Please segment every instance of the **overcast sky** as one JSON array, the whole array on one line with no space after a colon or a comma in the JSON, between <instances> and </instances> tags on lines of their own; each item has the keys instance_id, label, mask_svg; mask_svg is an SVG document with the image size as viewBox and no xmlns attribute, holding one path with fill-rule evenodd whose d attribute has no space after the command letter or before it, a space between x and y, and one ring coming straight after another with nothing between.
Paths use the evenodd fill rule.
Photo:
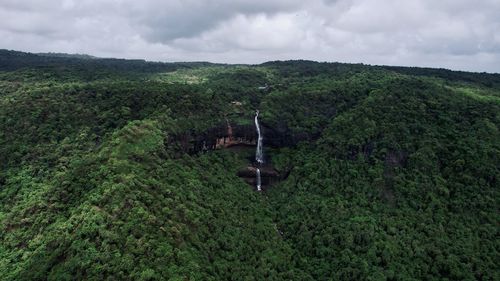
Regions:
<instances>
[{"instance_id":1,"label":"overcast sky","mask_svg":"<svg viewBox=\"0 0 500 281\"><path fill-rule=\"evenodd\" d=\"M34 52L53 52L82 53L105 57L136 58L158 61L203 61L237 63L259 63L271 60L304 59L374 64L442 67L462 70L500 72L500 0L248 0L25 0L0 0L0 48Z\"/></svg>"}]
</instances>

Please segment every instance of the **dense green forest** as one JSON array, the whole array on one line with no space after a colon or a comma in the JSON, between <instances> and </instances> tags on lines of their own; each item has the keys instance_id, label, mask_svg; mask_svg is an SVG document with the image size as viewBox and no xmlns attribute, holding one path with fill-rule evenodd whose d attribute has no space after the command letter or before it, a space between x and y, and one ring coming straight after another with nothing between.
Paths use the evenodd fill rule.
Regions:
<instances>
[{"instance_id":1,"label":"dense green forest","mask_svg":"<svg viewBox=\"0 0 500 281\"><path fill-rule=\"evenodd\" d=\"M103 59L83 55L37 54L0 50L0 280L500 280L500 215L500 74L458 72L441 69L391 67L305 61L278 61L255 65L228 65L204 63L156 63L137 60ZM251 164L252 149L186 150L186 136L205 141L217 125L231 123L235 129L253 124L254 110L259 109L264 131L264 151L267 160L281 177L261 193L238 176L239 171Z\"/></svg>"}]
</instances>

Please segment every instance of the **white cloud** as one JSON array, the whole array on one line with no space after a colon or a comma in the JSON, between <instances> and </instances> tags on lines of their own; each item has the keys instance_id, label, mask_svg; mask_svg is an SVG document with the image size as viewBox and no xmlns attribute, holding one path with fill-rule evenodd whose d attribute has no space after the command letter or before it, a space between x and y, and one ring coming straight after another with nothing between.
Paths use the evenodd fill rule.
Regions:
<instances>
[{"instance_id":1,"label":"white cloud","mask_svg":"<svg viewBox=\"0 0 500 281\"><path fill-rule=\"evenodd\" d=\"M142 58L167 61L190 60L203 60L236 63L256 63L278 59L312 59L316 60L441 67L478 71L500 72L500 0L405 0L312 0L308 1L288 0L244 0L171 0L167 1L155 0L134 1L130 0L24 0L0 0L0 24L1 48L40 52L74 52L111 57Z\"/></svg>"}]
</instances>

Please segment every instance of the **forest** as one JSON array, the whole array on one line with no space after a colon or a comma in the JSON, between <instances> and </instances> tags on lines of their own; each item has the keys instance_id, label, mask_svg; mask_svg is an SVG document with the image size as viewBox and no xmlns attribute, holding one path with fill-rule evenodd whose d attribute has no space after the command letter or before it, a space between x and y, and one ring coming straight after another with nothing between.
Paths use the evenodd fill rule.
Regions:
<instances>
[{"instance_id":1,"label":"forest","mask_svg":"<svg viewBox=\"0 0 500 281\"><path fill-rule=\"evenodd\" d=\"M207 63L166 63L118 59L102 59L84 55L38 54L0 50L0 280L395 280L500 280L500 74L462 72L443 69L398 67L306 61L274 61L256 65L232 65ZM255 142L254 115L258 108L263 129L263 144L266 163L276 176L260 193L241 176L241 170L253 165L254 147L248 144L200 149L202 145L228 137L226 124L247 143Z\"/></svg>"}]
</instances>

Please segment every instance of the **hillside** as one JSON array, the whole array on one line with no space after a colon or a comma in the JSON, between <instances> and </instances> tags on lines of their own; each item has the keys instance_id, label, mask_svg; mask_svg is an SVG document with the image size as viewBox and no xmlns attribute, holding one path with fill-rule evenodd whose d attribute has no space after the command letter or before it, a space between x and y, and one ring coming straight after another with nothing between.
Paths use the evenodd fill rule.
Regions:
<instances>
[{"instance_id":1,"label":"hillside","mask_svg":"<svg viewBox=\"0 0 500 281\"><path fill-rule=\"evenodd\" d=\"M500 217L500 74L459 72L440 69L411 68L303 61L278 61L255 65L227 65L204 63L155 63L138 60L104 59L58 54L34 54L0 50L0 280L500 280ZM254 118L256 108L260 111L265 161L273 177L260 193L240 175L253 172L256 136Z\"/></svg>"}]
</instances>

